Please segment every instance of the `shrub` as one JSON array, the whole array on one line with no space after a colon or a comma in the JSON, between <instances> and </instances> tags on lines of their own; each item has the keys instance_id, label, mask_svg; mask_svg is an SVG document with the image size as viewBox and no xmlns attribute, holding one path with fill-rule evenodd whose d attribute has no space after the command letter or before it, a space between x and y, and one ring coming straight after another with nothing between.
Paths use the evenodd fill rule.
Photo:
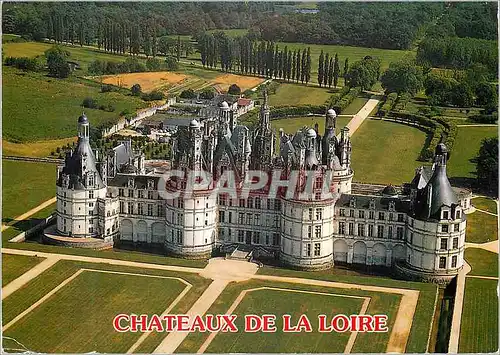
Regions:
<instances>
[{"instance_id":1,"label":"shrub","mask_svg":"<svg viewBox=\"0 0 500 355\"><path fill-rule=\"evenodd\" d=\"M405 110L407 104L411 98L411 95L407 93L403 93L399 95L396 101L396 103L392 109L395 111L401 111Z\"/></svg>"},{"instance_id":2,"label":"shrub","mask_svg":"<svg viewBox=\"0 0 500 355\"><path fill-rule=\"evenodd\" d=\"M13 66L17 68L18 69L28 71L41 71L43 68L43 64L38 58L18 57L20 58L12 57L7 57L3 63L7 66Z\"/></svg>"},{"instance_id":3,"label":"shrub","mask_svg":"<svg viewBox=\"0 0 500 355\"><path fill-rule=\"evenodd\" d=\"M133 96L140 96L142 92L142 90L140 84L134 84L131 88L131 92Z\"/></svg>"},{"instance_id":4,"label":"shrub","mask_svg":"<svg viewBox=\"0 0 500 355\"><path fill-rule=\"evenodd\" d=\"M98 107L97 102L97 101L90 97L87 97L83 100L82 105L83 107L88 108L94 109Z\"/></svg>"},{"instance_id":5,"label":"shrub","mask_svg":"<svg viewBox=\"0 0 500 355\"><path fill-rule=\"evenodd\" d=\"M229 87L228 92L228 94L233 95L239 95L241 94L241 90L239 86L235 84L233 84Z\"/></svg>"},{"instance_id":6,"label":"shrub","mask_svg":"<svg viewBox=\"0 0 500 355\"><path fill-rule=\"evenodd\" d=\"M200 98L209 100L214 98L215 96L215 91L212 87L208 87L208 88L203 89L200 94Z\"/></svg>"},{"instance_id":7,"label":"shrub","mask_svg":"<svg viewBox=\"0 0 500 355\"><path fill-rule=\"evenodd\" d=\"M165 60L165 69L169 71L174 71L178 69L178 63L176 59L170 56L167 56Z\"/></svg>"},{"instance_id":8,"label":"shrub","mask_svg":"<svg viewBox=\"0 0 500 355\"><path fill-rule=\"evenodd\" d=\"M116 88L116 87L112 85L107 84L102 86L101 87L101 92L104 93L109 92L113 92L118 90L118 88Z\"/></svg>"},{"instance_id":9,"label":"shrub","mask_svg":"<svg viewBox=\"0 0 500 355\"><path fill-rule=\"evenodd\" d=\"M495 124L498 119L498 113L494 112L493 114L482 114L470 116L469 119L475 122L485 124Z\"/></svg>"},{"instance_id":10,"label":"shrub","mask_svg":"<svg viewBox=\"0 0 500 355\"><path fill-rule=\"evenodd\" d=\"M161 100L165 98L165 95L160 91L156 90L149 93L146 93L142 95L142 99L145 101L152 101Z\"/></svg>"},{"instance_id":11,"label":"shrub","mask_svg":"<svg viewBox=\"0 0 500 355\"><path fill-rule=\"evenodd\" d=\"M182 91L180 95L180 98L189 99L193 99L197 97L197 96L194 90L192 89L189 89Z\"/></svg>"},{"instance_id":12,"label":"shrub","mask_svg":"<svg viewBox=\"0 0 500 355\"><path fill-rule=\"evenodd\" d=\"M161 62L156 58L148 58L146 61L146 67L148 70L149 71L158 71L161 67Z\"/></svg>"},{"instance_id":13,"label":"shrub","mask_svg":"<svg viewBox=\"0 0 500 355\"><path fill-rule=\"evenodd\" d=\"M362 92L361 87L353 87L355 88L350 88L348 93L343 96L336 104L331 106L336 112L338 114L340 114L346 107L350 105L355 98Z\"/></svg>"},{"instance_id":14,"label":"shrub","mask_svg":"<svg viewBox=\"0 0 500 355\"><path fill-rule=\"evenodd\" d=\"M396 94L398 93L390 93L389 96L388 94L384 103L380 108L377 113L377 114L379 117L383 117L387 115L387 113L391 110L394 105L398 95Z\"/></svg>"}]
</instances>

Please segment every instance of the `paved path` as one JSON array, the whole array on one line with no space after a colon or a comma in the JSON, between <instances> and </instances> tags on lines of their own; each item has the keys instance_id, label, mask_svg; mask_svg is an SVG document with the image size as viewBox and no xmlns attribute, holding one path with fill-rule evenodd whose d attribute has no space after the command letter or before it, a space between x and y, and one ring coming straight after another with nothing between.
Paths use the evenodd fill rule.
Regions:
<instances>
[{"instance_id":1,"label":"paved path","mask_svg":"<svg viewBox=\"0 0 500 355\"><path fill-rule=\"evenodd\" d=\"M486 243L470 243L466 242L465 245L466 248L477 248L485 250L499 254L499 242L498 240L494 240Z\"/></svg>"},{"instance_id":2,"label":"paved path","mask_svg":"<svg viewBox=\"0 0 500 355\"><path fill-rule=\"evenodd\" d=\"M499 125L495 124L458 124L457 127L496 127Z\"/></svg>"},{"instance_id":3,"label":"paved path","mask_svg":"<svg viewBox=\"0 0 500 355\"><path fill-rule=\"evenodd\" d=\"M497 214L487 211L480 209L476 207L475 206L475 211L477 211L487 214L494 216L498 216Z\"/></svg>"},{"instance_id":4,"label":"paved path","mask_svg":"<svg viewBox=\"0 0 500 355\"><path fill-rule=\"evenodd\" d=\"M349 135L352 136L357 130L377 105L379 101L380 100L371 98L366 103L353 117L346 126L347 127L349 128Z\"/></svg>"},{"instance_id":5,"label":"paved path","mask_svg":"<svg viewBox=\"0 0 500 355\"><path fill-rule=\"evenodd\" d=\"M468 275L465 277L470 278L475 278L491 280L497 280L500 278L496 277L486 276L472 275Z\"/></svg>"},{"instance_id":6,"label":"paved path","mask_svg":"<svg viewBox=\"0 0 500 355\"><path fill-rule=\"evenodd\" d=\"M34 214L55 203L56 203L56 197L54 197L42 203L36 207L26 212L21 215L16 217L5 225L2 225L2 232L9 228L20 221L24 220L28 218Z\"/></svg>"},{"instance_id":7,"label":"paved path","mask_svg":"<svg viewBox=\"0 0 500 355\"><path fill-rule=\"evenodd\" d=\"M459 273L457 277L457 282L452 321L448 350L448 353L458 353L459 339L460 336L461 322L463 307L465 288L466 275L471 271L470 265L464 260L464 265L462 269Z\"/></svg>"}]
</instances>

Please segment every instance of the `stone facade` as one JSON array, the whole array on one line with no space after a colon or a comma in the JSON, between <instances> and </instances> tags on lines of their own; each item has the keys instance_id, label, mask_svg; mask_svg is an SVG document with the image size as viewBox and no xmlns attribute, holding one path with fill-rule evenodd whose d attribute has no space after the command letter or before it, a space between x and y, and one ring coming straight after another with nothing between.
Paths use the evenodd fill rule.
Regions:
<instances>
[{"instance_id":1,"label":"stone facade","mask_svg":"<svg viewBox=\"0 0 500 355\"><path fill-rule=\"evenodd\" d=\"M444 145L438 145L434 166L417 169L414 181L399 187L352 188L351 143L347 127L337 132L335 112L330 109L325 115L325 132L322 137L317 129L305 128L290 136L280 130L278 136L271 130L266 96L261 107L259 123L253 132L238 124L228 105L223 103L215 116L192 121L188 127L179 127L173 147L172 171L210 173L215 178L210 184L198 184L187 198L184 192L188 184L187 177L167 177L145 167L144 155L134 152L130 142L123 142L111 151L98 156L90 148L88 140L88 119L83 115L79 120L79 142L58 172L57 193L57 230L61 235L79 238L111 238L118 245L150 247L183 257L207 258L216 250L228 251L243 245L277 257L284 264L296 268L311 270L330 268L335 264L354 264L370 266L394 267L399 274L407 278L443 282L455 276L463 265L466 221L464 212L470 205L470 194L452 188L446 176L447 151ZM257 189L247 189L248 176L253 170L283 181L278 189L267 183ZM223 178L229 171L235 176L237 194L233 195L213 182ZM297 181L295 190L286 187L290 181ZM164 197L164 191L180 196L175 198ZM332 194L323 197L325 188ZM308 186L312 189L304 194Z\"/></svg>"}]
</instances>

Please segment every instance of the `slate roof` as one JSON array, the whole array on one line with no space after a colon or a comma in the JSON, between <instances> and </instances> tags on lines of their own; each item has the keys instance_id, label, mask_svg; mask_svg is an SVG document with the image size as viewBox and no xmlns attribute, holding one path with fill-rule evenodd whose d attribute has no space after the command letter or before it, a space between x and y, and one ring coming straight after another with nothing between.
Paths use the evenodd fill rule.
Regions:
<instances>
[{"instance_id":1,"label":"slate roof","mask_svg":"<svg viewBox=\"0 0 500 355\"><path fill-rule=\"evenodd\" d=\"M354 208L359 209L369 209L370 205L370 201L373 199L375 203L375 210L385 211L389 211L389 202L394 200L395 204L395 211L397 212L408 213L410 210L410 200L404 200L394 197L394 198L378 196L353 195L351 194L342 194L336 203L336 207L350 208L350 202L352 198L355 198L356 203Z\"/></svg>"},{"instance_id":2,"label":"slate roof","mask_svg":"<svg viewBox=\"0 0 500 355\"><path fill-rule=\"evenodd\" d=\"M148 181L154 181L154 189L157 190L159 181L160 181L161 177L157 175L136 175L118 174L113 178L108 180L108 186L121 187L128 187L128 183L129 179L133 179L135 183L134 189L148 189Z\"/></svg>"}]
</instances>

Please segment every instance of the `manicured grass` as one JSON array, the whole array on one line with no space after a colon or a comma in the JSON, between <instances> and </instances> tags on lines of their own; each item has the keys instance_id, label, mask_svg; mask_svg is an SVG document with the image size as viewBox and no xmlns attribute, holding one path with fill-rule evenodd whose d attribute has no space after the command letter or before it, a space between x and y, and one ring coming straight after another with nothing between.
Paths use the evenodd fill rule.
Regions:
<instances>
[{"instance_id":1,"label":"manicured grass","mask_svg":"<svg viewBox=\"0 0 500 355\"><path fill-rule=\"evenodd\" d=\"M467 278L465 288L465 296L462 315L459 348L459 353L492 353L498 351L498 297L497 293L498 281L473 278Z\"/></svg>"},{"instance_id":2,"label":"manicured grass","mask_svg":"<svg viewBox=\"0 0 500 355\"><path fill-rule=\"evenodd\" d=\"M340 114L347 115L354 115L358 113L365 104L366 104L370 97L370 95L362 95L362 96L355 98L351 104L344 110Z\"/></svg>"},{"instance_id":3,"label":"manicured grass","mask_svg":"<svg viewBox=\"0 0 500 355\"><path fill-rule=\"evenodd\" d=\"M131 112L147 105L141 99L116 92L100 93L100 84L74 77L63 79L50 78L41 73L25 73L12 68L3 67L3 138L12 142L25 142L60 138L75 137L77 126L76 121L84 110L92 125L96 127L105 122L116 122L121 111L127 109ZM85 97L93 97L99 104L115 106L115 111L111 112L95 109L84 109L81 105Z\"/></svg>"},{"instance_id":4,"label":"manicured grass","mask_svg":"<svg viewBox=\"0 0 500 355\"><path fill-rule=\"evenodd\" d=\"M229 37L240 37L244 36L248 33L248 29L244 28L240 28L242 29L233 29L217 30L213 30L207 31L210 33L219 32L223 32Z\"/></svg>"},{"instance_id":5,"label":"manicured grass","mask_svg":"<svg viewBox=\"0 0 500 355\"><path fill-rule=\"evenodd\" d=\"M272 126L277 132L281 128L283 128L284 132L288 134L294 134L300 129L306 126L313 128L317 122L319 126L319 132L322 136L324 134L325 117L321 116L304 116L306 117L286 118L271 121ZM340 128L344 127L350 121L350 117L337 117L336 126L337 133L339 132Z\"/></svg>"},{"instance_id":6,"label":"manicured grass","mask_svg":"<svg viewBox=\"0 0 500 355\"><path fill-rule=\"evenodd\" d=\"M415 314L406 349L406 353L421 353L426 352L428 338L431 331L431 325L434 314L434 306L438 287L433 284L395 280L391 278L378 276L367 275L361 275L355 271L335 268L328 270L315 272L301 271L297 271L281 268L263 267L258 270L258 274L279 276L304 278L364 285L373 285L393 288L414 289L420 292ZM365 352L385 352L385 348L378 350L370 349L370 341L366 342L356 341L353 351L358 353ZM381 309L380 313L387 314L385 309ZM364 345L363 349L357 347Z\"/></svg>"},{"instance_id":7,"label":"manicured grass","mask_svg":"<svg viewBox=\"0 0 500 355\"><path fill-rule=\"evenodd\" d=\"M2 176L3 184L2 189L3 193L2 204L2 217L4 223L8 222L15 217L22 214L55 196L56 164L15 161L2 160Z\"/></svg>"},{"instance_id":8,"label":"manicured grass","mask_svg":"<svg viewBox=\"0 0 500 355\"><path fill-rule=\"evenodd\" d=\"M370 119L366 119L362 125L355 133L352 137L352 164L354 172L354 181L385 184L400 184L404 182L409 182L413 178L416 167L422 165L417 159L426 139L426 133L416 128L393 122Z\"/></svg>"},{"instance_id":9,"label":"manicured grass","mask_svg":"<svg viewBox=\"0 0 500 355\"><path fill-rule=\"evenodd\" d=\"M471 200L472 203L475 207L485 211L497 214L497 203L495 200L488 198L478 197Z\"/></svg>"},{"instance_id":10,"label":"manicured grass","mask_svg":"<svg viewBox=\"0 0 500 355\"><path fill-rule=\"evenodd\" d=\"M497 218L496 216L491 215L478 211L467 215L466 241L474 243L482 243L498 239Z\"/></svg>"},{"instance_id":11,"label":"manicured grass","mask_svg":"<svg viewBox=\"0 0 500 355\"><path fill-rule=\"evenodd\" d=\"M138 314L161 314L186 286L178 280L85 271L53 296L7 330L4 334L16 339L32 351L49 352L125 352L140 337L141 333L119 333L113 330L112 321L116 314L124 312ZM11 302L3 304L5 309L10 309L17 301L27 305L44 295L56 285L82 267L165 276L181 277L192 283L196 281L195 288L204 288L211 282L192 275L187 275L176 273L160 272L130 268L119 268L102 265L79 263L59 263L7 299ZM35 292L34 296L28 295L28 291L34 291L35 286L42 286L43 292Z\"/></svg>"},{"instance_id":12,"label":"manicured grass","mask_svg":"<svg viewBox=\"0 0 500 355\"><path fill-rule=\"evenodd\" d=\"M275 94L269 95L269 104L272 106L282 106L305 105L323 105L335 91L334 89L323 88L303 85L298 84L282 83L277 89Z\"/></svg>"},{"instance_id":13,"label":"manicured grass","mask_svg":"<svg viewBox=\"0 0 500 355\"><path fill-rule=\"evenodd\" d=\"M50 157L51 152L55 152L58 147L64 146L70 143L76 142L76 137L74 137L61 139L42 141L31 143L12 143L4 140L2 143L2 151L3 155L21 156L40 157Z\"/></svg>"},{"instance_id":14,"label":"manicured grass","mask_svg":"<svg viewBox=\"0 0 500 355\"><path fill-rule=\"evenodd\" d=\"M498 254L493 252L477 248L467 248L465 251L465 258L471 267L471 270L468 275L490 276L494 277L498 277Z\"/></svg>"},{"instance_id":15,"label":"manicured grass","mask_svg":"<svg viewBox=\"0 0 500 355\"><path fill-rule=\"evenodd\" d=\"M248 293L234 312L240 315L249 313L260 314L270 313L277 315L278 332L269 334L249 333L245 334L241 330L236 334L218 334L208 348L207 352L306 352L343 352L345 345L345 339L342 334L318 334L316 314L323 313L328 315L342 313L346 314L359 313L360 303L353 304L345 298L334 298L330 296L301 295L288 292L269 291L265 290L254 294ZM334 288L318 287L305 285L271 282L255 280L229 284L224 291L207 312L209 314L225 313L242 290L260 287L271 287L291 289L346 295L371 297L367 313L372 314L383 313L388 315L388 321L389 333L359 333L352 352L381 352L385 351L400 299L399 295ZM297 314L307 314L313 325L313 333L284 334L280 328L281 324L280 320L283 313L291 314L296 319ZM200 333L191 333L175 352L182 353L196 353L209 334Z\"/></svg>"},{"instance_id":16,"label":"manicured grass","mask_svg":"<svg viewBox=\"0 0 500 355\"><path fill-rule=\"evenodd\" d=\"M485 138L494 137L498 135L498 127L459 127L457 136L451 153L449 162L447 166L448 177L458 177L475 178L475 164L470 161L478 155L482 140Z\"/></svg>"},{"instance_id":17,"label":"manicured grass","mask_svg":"<svg viewBox=\"0 0 500 355\"><path fill-rule=\"evenodd\" d=\"M20 255L2 254L2 287L3 287L29 270L39 263L45 259L43 258Z\"/></svg>"}]
</instances>

